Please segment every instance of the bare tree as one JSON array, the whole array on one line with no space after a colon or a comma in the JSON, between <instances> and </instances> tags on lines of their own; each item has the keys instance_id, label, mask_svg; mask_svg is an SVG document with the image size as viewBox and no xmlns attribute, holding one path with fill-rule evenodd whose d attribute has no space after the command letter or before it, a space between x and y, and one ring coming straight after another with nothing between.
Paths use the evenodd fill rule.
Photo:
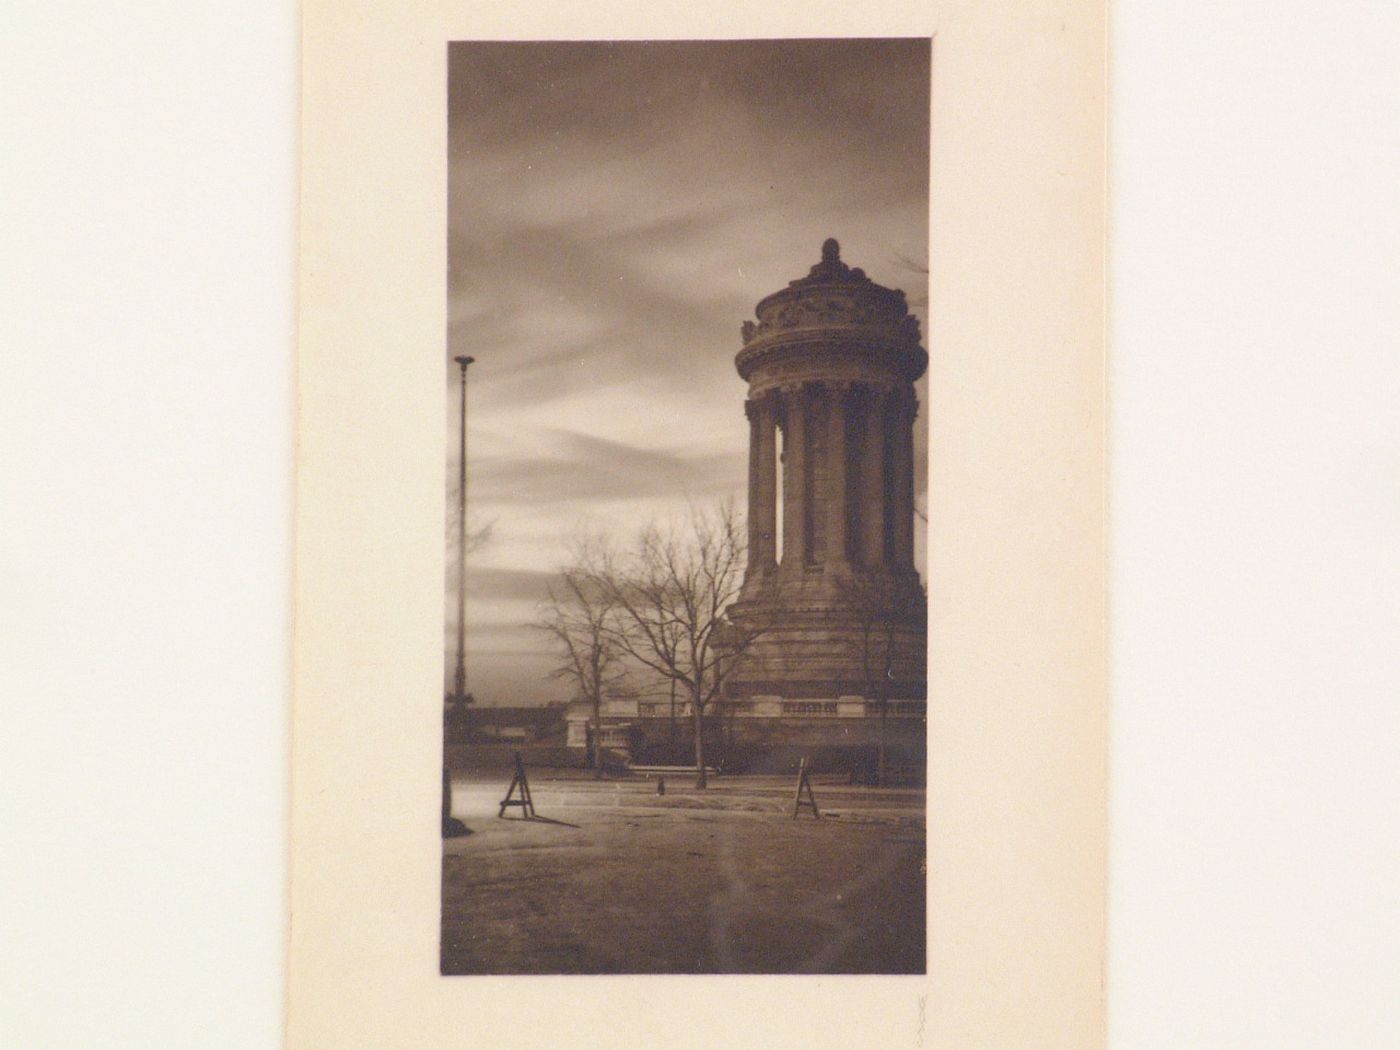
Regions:
<instances>
[{"instance_id":1,"label":"bare tree","mask_svg":"<svg viewBox=\"0 0 1400 1050\"><path fill-rule=\"evenodd\" d=\"M920 588L917 594L891 577L879 572L846 577L839 585L839 593L847 615L858 630L851 644L861 664L865 695L876 702L879 716L876 781L882 788L887 783L887 724L889 701L889 684L892 680L896 653L895 637L900 626L923 618L926 614L926 605Z\"/></svg>"},{"instance_id":2,"label":"bare tree","mask_svg":"<svg viewBox=\"0 0 1400 1050\"><path fill-rule=\"evenodd\" d=\"M738 598L746 556L742 524L731 503L712 510L692 508L685 523L645 528L629 548L604 550L589 566L589 574L609 600L608 636L621 652L674 685L688 701L693 722L697 789L706 787L704 717L709 704L719 695L729 670L758 635L756 629L739 629L725 620L725 609Z\"/></svg>"},{"instance_id":3,"label":"bare tree","mask_svg":"<svg viewBox=\"0 0 1400 1050\"><path fill-rule=\"evenodd\" d=\"M593 764L595 777L601 777L603 768L601 740L602 703L605 692L622 678L621 652L608 623L614 611L609 590L596 575L581 566L563 570L560 582L549 587L548 599L535 626L552 637L563 660L551 676L569 680L577 689L580 696L591 704L594 737ZM587 564L586 552L582 561Z\"/></svg>"}]
</instances>

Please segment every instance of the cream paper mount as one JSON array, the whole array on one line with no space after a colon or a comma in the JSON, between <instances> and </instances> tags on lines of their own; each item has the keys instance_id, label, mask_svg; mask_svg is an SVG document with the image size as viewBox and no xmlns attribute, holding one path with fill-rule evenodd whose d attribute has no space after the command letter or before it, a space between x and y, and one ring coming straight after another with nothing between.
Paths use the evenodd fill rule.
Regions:
<instances>
[{"instance_id":1,"label":"cream paper mount","mask_svg":"<svg viewBox=\"0 0 1400 1050\"><path fill-rule=\"evenodd\" d=\"M541 3L473 10L442 4L309 2L303 14L302 168L288 1046L296 1048L616 1045L1047 1047L1102 1047L1106 821L1105 478L1105 9L1089 2L816 5L724 16L679 5L595 5L563 12ZM444 395L447 42L454 40L933 37L930 250L929 512L928 975L923 977L439 977L438 924L444 505L442 446L450 427Z\"/></svg>"}]
</instances>

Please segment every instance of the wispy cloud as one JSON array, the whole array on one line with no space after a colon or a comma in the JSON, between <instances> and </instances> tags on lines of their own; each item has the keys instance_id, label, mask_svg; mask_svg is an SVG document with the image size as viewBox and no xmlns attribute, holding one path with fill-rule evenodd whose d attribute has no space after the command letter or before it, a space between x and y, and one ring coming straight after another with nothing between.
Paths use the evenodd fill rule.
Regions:
<instances>
[{"instance_id":1,"label":"wispy cloud","mask_svg":"<svg viewBox=\"0 0 1400 1050\"><path fill-rule=\"evenodd\" d=\"M549 586L556 581L556 573L532 569L517 569L493 567L474 568L468 573L466 594L469 600L488 598L497 600L537 602L545 599Z\"/></svg>"},{"instance_id":2,"label":"wispy cloud","mask_svg":"<svg viewBox=\"0 0 1400 1050\"><path fill-rule=\"evenodd\" d=\"M515 690L550 664L539 638L510 623L531 616L531 595L567 557L568 541L582 518L628 533L660 510L743 491L746 464L745 389L733 366L741 326L759 299L805 273L828 235L840 239L844 257L882 283L904 289L913 304L927 302L927 222L929 41L928 40L454 44L449 55L448 311L446 396L456 408L455 354L471 353L471 517L495 523L492 542L469 561L469 649L494 687ZM455 443L449 442L449 486L455 483ZM916 484L927 486L921 455Z\"/></svg>"},{"instance_id":3,"label":"wispy cloud","mask_svg":"<svg viewBox=\"0 0 1400 1050\"><path fill-rule=\"evenodd\" d=\"M530 503L561 504L577 509L581 504L658 495L705 496L730 490L736 470L744 470L742 457L732 453L716 453L700 450L684 453L640 446L565 430L548 431L554 450L548 455L483 457L473 463L473 482L482 502L490 504Z\"/></svg>"}]
</instances>

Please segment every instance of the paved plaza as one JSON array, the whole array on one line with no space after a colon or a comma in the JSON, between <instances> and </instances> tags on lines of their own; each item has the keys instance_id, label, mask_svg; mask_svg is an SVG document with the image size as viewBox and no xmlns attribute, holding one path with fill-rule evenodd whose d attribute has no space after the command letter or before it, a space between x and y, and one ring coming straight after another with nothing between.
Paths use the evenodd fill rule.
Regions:
<instances>
[{"instance_id":1,"label":"paved plaza","mask_svg":"<svg viewBox=\"0 0 1400 1050\"><path fill-rule=\"evenodd\" d=\"M824 817L791 819L794 780L774 777L720 777L706 791L695 791L686 776L667 777L667 794L658 796L654 780L595 781L582 774L529 773L538 820L496 817L509 777L453 775L452 811L470 833L444 841L442 972L449 974L792 973L923 973L925 962L924 793L920 790L878 790L816 779L816 796Z\"/></svg>"}]
</instances>

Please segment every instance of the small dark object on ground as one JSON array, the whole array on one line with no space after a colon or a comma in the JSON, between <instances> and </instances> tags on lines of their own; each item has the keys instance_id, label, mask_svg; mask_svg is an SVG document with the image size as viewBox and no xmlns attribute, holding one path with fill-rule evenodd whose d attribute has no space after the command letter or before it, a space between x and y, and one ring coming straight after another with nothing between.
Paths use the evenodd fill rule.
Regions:
<instances>
[{"instance_id":1,"label":"small dark object on ground","mask_svg":"<svg viewBox=\"0 0 1400 1050\"><path fill-rule=\"evenodd\" d=\"M442 838L454 838L471 834L470 830L459 820L451 815L451 789L449 773L444 763L441 816Z\"/></svg>"},{"instance_id":2,"label":"small dark object on ground","mask_svg":"<svg viewBox=\"0 0 1400 1050\"><path fill-rule=\"evenodd\" d=\"M662 778L658 778L657 789L657 795L664 796L666 792L665 781L664 777Z\"/></svg>"},{"instance_id":3,"label":"small dark object on ground","mask_svg":"<svg viewBox=\"0 0 1400 1050\"><path fill-rule=\"evenodd\" d=\"M442 824L442 838L454 838L461 837L472 834L472 831L463 824L460 820L450 816L443 819Z\"/></svg>"}]
</instances>

